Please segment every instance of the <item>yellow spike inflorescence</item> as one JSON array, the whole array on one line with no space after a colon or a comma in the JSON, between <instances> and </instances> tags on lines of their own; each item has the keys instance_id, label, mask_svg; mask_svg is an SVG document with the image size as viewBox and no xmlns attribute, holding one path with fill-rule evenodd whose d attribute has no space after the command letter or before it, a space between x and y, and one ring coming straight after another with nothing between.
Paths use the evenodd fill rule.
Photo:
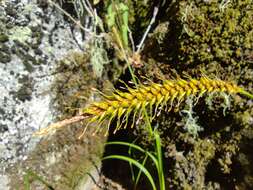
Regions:
<instances>
[{"instance_id":1,"label":"yellow spike inflorescence","mask_svg":"<svg viewBox=\"0 0 253 190\"><path fill-rule=\"evenodd\" d=\"M128 88L128 92L117 91L110 96L105 96L102 101L93 103L81 111L80 116L76 116L73 122L68 119L54 124L45 129L36 133L38 135L44 135L53 129L57 129L63 127L65 123L70 124L88 118L87 124L84 130L83 134L90 123L97 122L97 127L94 133L95 134L103 129L102 125L104 126L105 121L108 121L107 128L108 133L110 125L113 120L117 121L114 132L118 131L121 128L127 126L130 115L132 116L132 122L131 126L133 127L136 120L143 117L146 110L148 112L150 117L152 117L156 115L158 109L160 110L164 109L167 110L174 106L179 105L181 101L191 96L195 97L199 97L207 93L220 92L231 94L241 93L253 99L253 96L245 91L240 87L232 83L216 79L211 79L207 77L202 77L198 80L194 79L184 80L185 79L170 80L165 80L162 84L154 83L147 85L139 85L137 89Z\"/></svg>"},{"instance_id":2,"label":"yellow spike inflorescence","mask_svg":"<svg viewBox=\"0 0 253 190\"><path fill-rule=\"evenodd\" d=\"M93 122L97 122L98 126L95 133L101 131L101 127L105 120L109 120L107 125L108 130L113 119L117 120L116 128L115 128L114 132L118 131L122 127L126 127L128 123L128 119L131 113L133 115L133 119L132 126L134 125L135 121L143 116L145 109L150 113L150 116L155 116L158 109L161 110L169 107L169 109L177 103L177 106L183 100L190 96L196 96L198 97L204 95L205 93L222 92L230 94L241 93L243 89L232 83L220 80L216 80L210 79L206 77L202 77L198 80L194 79L186 80L180 79L174 80L167 80L163 81L163 84L152 83L149 85L141 85L135 89L128 88L128 92L122 92L118 91L110 96L106 96L103 101L99 102L95 102L88 107L82 110L82 115L89 115L89 121L87 125Z\"/></svg>"}]
</instances>

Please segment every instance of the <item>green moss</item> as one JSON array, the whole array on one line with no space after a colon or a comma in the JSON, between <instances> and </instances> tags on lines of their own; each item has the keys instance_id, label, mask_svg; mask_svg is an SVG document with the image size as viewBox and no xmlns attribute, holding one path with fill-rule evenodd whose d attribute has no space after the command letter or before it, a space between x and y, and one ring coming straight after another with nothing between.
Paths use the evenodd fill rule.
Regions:
<instances>
[{"instance_id":1,"label":"green moss","mask_svg":"<svg viewBox=\"0 0 253 190\"><path fill-rule=\"evenodd\" d=\"M7 35L3 34L0 33L0 42L2 42L3 43L8 41L9 39L9 37Z\"/></svg>"},{"instance_id":2,"label":"green moss","mask_svg":"<svg viewBox=\"0 0 253 190\"><path fill-rule=\"evenodd\" d=\"M220 8L221 4L217 1L206 2L202 1L188 1L184 3L181 3L180 11L185 17L183 24L184 28L183 33L181 37L179 59L181 63L179 64L194 64L205 63L207 64L214 61L218 61L219 63L228 65L233 64L244 64L245 62L246 51L252 49L253 45L253 33L252 22L253 12L251 11L253 7L252 1L231 1L226 7Z\"/></svg>"},{"instance_id":3,"label":"green moss","mask_svg":"<svg viewBox=\"0 0 253 190\"><path fill-rule=\"evenodd\" d=\"M199 140L194 143L194 147L193 151L186 155L187 163L188 168L185 168L187 174L188 173L196 172L197 175L192 176L193 178L194 179L190 179L186 173L185 181L181 181L184 187L184 189L188 189L185 187L191 187L191 189L203 189L206 185L205 179L206 169L207 166L214 157L215 155L215 145L213 141L208 141L199 139ZM179 172L180 170L176 171Z\"/></svg>"},{"instance_id":4,"label":"green moss","mask_svg":"<svg viewBox=\"0 0 253 190\"><path fill-rule=\"evenodd\" d=\"M26 70L31 73L32 72L34 71L34 68L29 61L25 60L23 60L23 64L25 69Z\"/></svg>"},{"instance_id":5,"label":"green moss","mask_svg":"<svg viewBox=\"0 0 253 190\"><path fill-rule=\"evenodd\" d=\"M92 72L87 64L90 58L88 54L81 52L72 52L59 62L58 70L65 73L59 76L55 82L54 89L56 90L57 96L58 108L62 113L59 118L67 118L72 115L76 115L77 109L83 107L88 103L87 100L88 97L94 96L91 89L96 85L97 80L95 75L87 74ZM73 152L69 154L71 162L68 162L68 167L64 169L64 168L61 169L64 174L62 178L58 184L59 189L63 188L66 189L76 189L80 184L84 182L89 178L87 174L91 172L94 168L100 166L100 158L102 157L104 148L104 143L106 139L101 133L99 136L92 136L90 131L88 130L83 140L79 144L78 142L77 135L81 133L83 129L81 125L77 125L74 130L75 135L69 138L76 142L74 146L76 150L72 150ZM101 84L106 85L106 80ZM89 140L89 144L84 144ZM105 88L109 88L107 85ZM70 135L64 134L68 136Z\"/></svg>"},{"instance_id":6,"label":"green moss","mask_svg":"<svg viewBox=\"0 0 253 190\"><path fill-rule=\"evenodd\" d=\"M7 63L11 61L11 57L10 48L5 44L0 42L0 62L5 63Z\"/></svg>"},{"instance_id":7,"label":"green moss","mask_svg":"<svg viewBox=\"0 0 253 190\"><path fill-rule=\"evenodd\" d=\"M7 63L11 61L11 56L8 54L6 54L2 52L0 52L0 62L5 63Z\"/></svg>"}]
</instances>

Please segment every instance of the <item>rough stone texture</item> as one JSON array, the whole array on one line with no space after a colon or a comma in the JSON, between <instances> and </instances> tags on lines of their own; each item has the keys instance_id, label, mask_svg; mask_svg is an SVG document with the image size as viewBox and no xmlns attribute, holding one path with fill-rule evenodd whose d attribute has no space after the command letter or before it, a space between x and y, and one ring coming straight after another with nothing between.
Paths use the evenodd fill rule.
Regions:
<instances>
[{"instance_id":1,"label":"rough stone texture","mask_svg":"<svg viewBox=\"0 0 253 190\"><path fill-rule=\"evenodd\" d=\"M103 151L102 141L106 138L98 137L94 137L88 134L81 140L77 140L77 136L80 131L80 125L57 133L46 138L32 137L34 132L59 118L61 112L65 107L60 106L71 106L68 104L59 104L57 98L66 95L74 95L75 90L68 88L68 81L71 81L70 76L67 77L63 74L74 68L69 66L65 71L59 71L57 65L58 61L63 59L74 51L80 51L78 43L83 44L80 33L73 34L71 24L65 20L60 12L46 3L41 2L21 0L13 1L5 0L0 2L0 76L1 74L0 84L0 188L5 190L18 188L23 190L24 186L23 177L27 175L28 170L41 177L53 187L57 189L74 189L84 177L94 163L96 164ZM84 90L88 92L92 83L86 82L90 80L89 78L88 71L84 69L79 76L80 83L86 85ZM45 189L41 182L36 181L32 183L32 189ZM72 76L78 75L73 71ZM77 63L69 62L74 65ZM57 86L56 90L52 89ZM60 82L56 78L61 79Z\"/></svg>"}]
</instances>

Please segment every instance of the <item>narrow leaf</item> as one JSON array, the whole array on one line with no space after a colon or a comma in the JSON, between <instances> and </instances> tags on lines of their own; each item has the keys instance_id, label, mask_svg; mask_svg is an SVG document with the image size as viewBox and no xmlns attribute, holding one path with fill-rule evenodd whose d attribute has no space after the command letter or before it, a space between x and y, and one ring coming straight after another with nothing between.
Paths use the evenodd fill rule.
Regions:
<instances>
[{"instance_id":1,"label":"narrow leaf","mask_svg":"<svg viewBox=\"0 0 253 190\"><path fill-rule=\"evenodd\" d=\"M134 165L142 171L148 179L151 185L153 190L157 190L155 184L155 183L152 176L146 168L141 164L137 161L133 159L126 156L116 155L109 155L111 156L107 156L103 158L103 160L110 159L117 159L121 160L126 161Z\"/></svg>"}]
</instances>

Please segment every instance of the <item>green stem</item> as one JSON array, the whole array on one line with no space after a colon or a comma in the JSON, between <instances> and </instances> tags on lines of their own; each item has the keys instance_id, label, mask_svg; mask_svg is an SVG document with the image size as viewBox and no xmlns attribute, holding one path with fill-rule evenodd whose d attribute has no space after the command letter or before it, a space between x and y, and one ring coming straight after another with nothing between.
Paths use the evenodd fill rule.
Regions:
<instances>
[{"instance_id":1,"label":"green stem","mask_svg":"<svg viewBox=\"0 0 253 190\"><path fill-rule=\"evenodd\" d=\"M156 150L158 162L159 167L158 172L159 180L159 184L160 190L166 190L165 183L165 179L163 169L164 169L163 166L163 159L161 145L161 141L160 136L156 130L154 130L155 139L156 143Z\"/></svg>"},{"instance_id":2,"label":"green stem","mask_svg":"<svg viewBox=\"0 0 253 190\"><path fill-rule=\"evenodd\" d=\"M250 93L246 91L242 90L239 92L239 93L249 98L253 99L253 95Z\"/></svg>"}]
</instances>

